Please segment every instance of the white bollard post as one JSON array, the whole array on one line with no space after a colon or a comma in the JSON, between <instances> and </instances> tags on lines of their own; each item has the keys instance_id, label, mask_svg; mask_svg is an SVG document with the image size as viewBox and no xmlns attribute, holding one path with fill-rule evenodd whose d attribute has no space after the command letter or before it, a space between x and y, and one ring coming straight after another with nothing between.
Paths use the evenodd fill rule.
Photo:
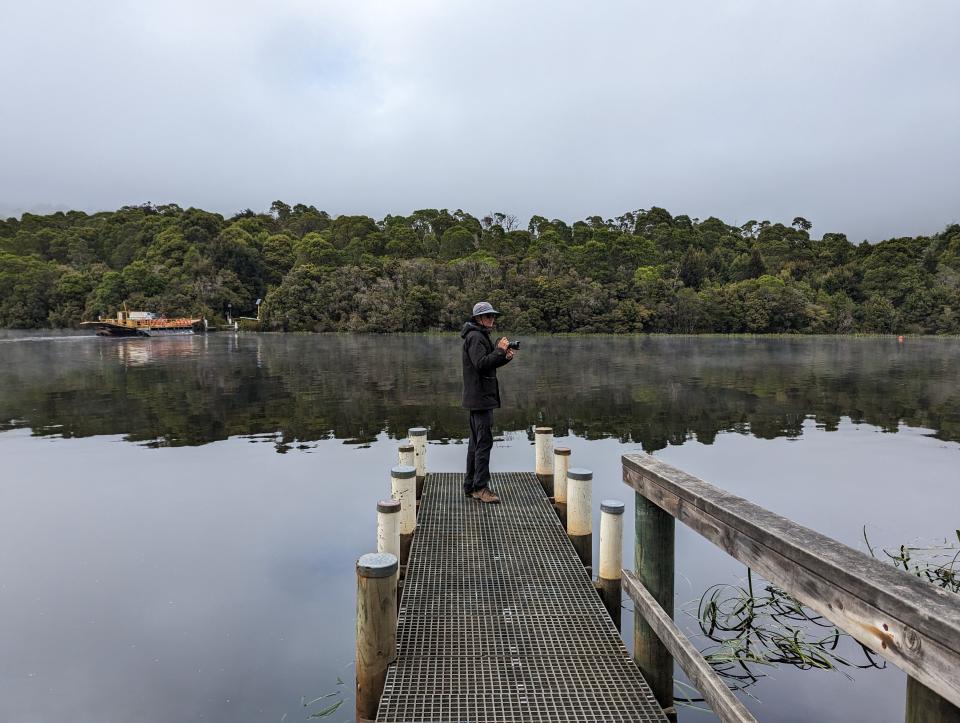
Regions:
<instances>
[{"instance_id":1,"label":"white bollard post","mask_svg":"<svg viewBox=\"0 0 960 723\"><path fill-rule=\"evenodd\" d=\"M624 503L616 500L602 500L601 507L599 554L599 573L598 577L600 596L617 629L621 629L622 558Z\"/></svg>"},{"instance_id":2,"label":"white bollard post","mask_svg":"<svg viewBox=\"0 0 960 723\"><path fill-rule=\"evenodd\" d=\"M553 430L549 427L535 427L536 468L535 466L536 475L548 497L554 497L554 477Z\"/></svg>"},{"instance_id":3,"label":"white bollard post","mask_svg":"<svg viewBox=\"0 0 960 723\"><path fill-rule=\"evenodd\" d=\"M381 553L391 553L399 559L400 555L400 524L401 502L393 498L386 500L380 500L377 504L378 521L377 534L377 551Z\"/></svg>"},{"instance_id":4,"label":"white bollard post","mask_svg":"<svg viewBox=\"0 0 960 723\"><path fill-rule=\"evenodd\" d=\"M391 554L399 560L400 556L400 521L401 505L400 500L392 499L380 500L377 504L377 552ZM400 572L399 565L395 574L395 583L398 587L398 606L400 593Z\"/></svg>"},{"instance_id":5,"label":"white bollard post","mask_svg":"<svg viewBox=\"0 0 960 723\"><path fill-rule=\"evenodd\" d=\"M400 554L399 558L401 567L406 567L416 525L416 468L408 466L396 466L391 469L391 496L400 502L401 507L399 524L400 540Z\"/></svg>"},{"instance_id":6,"label":"white bollard post","mask_svg":"<svg viewBox=\"0 0 960 723\"><path fill-rule=\"evenodd\" d=\"M415 456L415 449L412 443L404 443L399 446L398 451L398 465L416 467Z\"/></svg>"},{"instance_id":7,"label":"white bollard post","mask_svg":"<svg viewBox=\"0 0 960 723\"><path fill-rule=\"evenodd\" d=\"M565 530L567 526L567 476L569 467L571 450L565 447L557 447L554 451L554 507Z\"/></svg>"},{"instance_id":8,"label":"white bollard post","mask_svg":"<svg viewBox=\"0 0 960 723\"><path fill-rule=\"evenodd\" d=\"M582 561L592 578L592 471L581 468L570 468L567 474L568 485L567 530L568 536Z\"/></svg>"},{"instance_id":9,"label":"white bollard post","mask_svg":"<svg viewBox=\"0 0 960 723\"><path fill-rule=\"evenodd\" d=\"M412 443L409 442L399 445L398 452L398 464L401 466L407 466L416 467L415 448ZM423 484L418 475L416 494L418 505L422 495L422 488Z\"/></svg>"},{"instance_id":10,"label":"white bollard post","mask_svg":"<svg viewBox=\"0 0 960 723\"><path fill-rule=\"evenodd\" d=\"M427 429L423 427L415 427L408 430L408 434L410 441L414 448L414 454L416 473L416 500L421 499L425 477L427 473Z\"/></svg>"}]
</instances>

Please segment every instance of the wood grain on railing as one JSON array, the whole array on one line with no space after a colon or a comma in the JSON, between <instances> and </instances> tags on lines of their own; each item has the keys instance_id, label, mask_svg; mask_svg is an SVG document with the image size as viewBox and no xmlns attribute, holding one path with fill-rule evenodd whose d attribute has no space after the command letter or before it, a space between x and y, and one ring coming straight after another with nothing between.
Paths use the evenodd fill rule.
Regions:
<instances>
[{"instance_id":1,"label":"wood grain on railing","mask_svg":"<svg viewBox=\"0 0 960 723\"><path fill-rule=\"evenodd\" d=\"M815 611L954 705L960 705L960 598L852 548L644 454L623 455L623 480L640 494Z\"/></svg>"}]
</instances>

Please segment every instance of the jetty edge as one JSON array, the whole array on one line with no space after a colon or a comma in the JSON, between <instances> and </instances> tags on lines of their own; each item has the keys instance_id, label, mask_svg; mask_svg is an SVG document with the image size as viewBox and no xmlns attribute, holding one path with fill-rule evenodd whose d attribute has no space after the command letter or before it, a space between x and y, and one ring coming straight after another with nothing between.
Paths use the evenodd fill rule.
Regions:
<instances>
[{"instance_id":1,"label":"jetty edge","mask_svg":"<svg viewBox=\"0 0 960 723\"><path fill-rule=\"evenodd\" d=\"M676 661L713 711L725 722L748 723L756 720L673 622L675 521L681 521L908 674L904 716L907 723L960 721L960 598L647 455L622 455L623 482L635 492L635 570L621 569L624 503L614 499L601 502L599 579L592 581L592 505L591 470L571 466L569 447L553 449L552 429L536 427L537 454L535 472L493 473L493 483L503 494L502 505L484 506L462 495L463 473L426 472L426 429L417 427L417 464L410 465L410 444L404 443L397 452L403 479L413 482L423 469L423 485L392 485L402 499L378 503L381 569L358 563L357 674L357 720L390 723L425 721L623 720L650 721L675 720L673 669ZM620 598L624 591L634 603L634 653L631 657L619 635ZM416 514L408 553L392 518L404 519L404 504ZM548 490L564 494L562 504L548 495ZM407 557L403 566L394 553Z\"/></svg>"}]
</instances>

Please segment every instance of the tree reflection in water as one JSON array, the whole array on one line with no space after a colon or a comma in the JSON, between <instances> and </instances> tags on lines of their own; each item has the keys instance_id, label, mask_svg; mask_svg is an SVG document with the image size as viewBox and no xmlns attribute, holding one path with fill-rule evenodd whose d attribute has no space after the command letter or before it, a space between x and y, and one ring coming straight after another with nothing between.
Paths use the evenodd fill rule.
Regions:
<instances>
[{"instance_id":1,"label":"tree reflection in water","mask_svg":"<svg viewBox=\"0 0 960 723\"><path fill-rule=\"evenodd\" d=\"M22 341L10 333L0 343L0 419L4 428L29 427L36 433L72 437L109 434L152 445L197 445L233 436L264 435L281 450L329 437L366 444L382 433L401 439L410 426L427 425L432 440L458 439L467 436L466 416L460 408L460 341L456 336L388 335L215 334L207 336L131 339L53 337L45 341ZM894 338L786 337L530 337L517 360L501 373L504 406L495 419L500 430L530 429L532 424L552 424L558 437L568 434L641 443L648 452L693 438L709 445L720 432L738 432L764 438L799 436L807 418L832 431L844 416L894 433L901 423L932 429L940 439L960 441L960 339L917 338L900 345Z\"/></svg>"}]
</instances>

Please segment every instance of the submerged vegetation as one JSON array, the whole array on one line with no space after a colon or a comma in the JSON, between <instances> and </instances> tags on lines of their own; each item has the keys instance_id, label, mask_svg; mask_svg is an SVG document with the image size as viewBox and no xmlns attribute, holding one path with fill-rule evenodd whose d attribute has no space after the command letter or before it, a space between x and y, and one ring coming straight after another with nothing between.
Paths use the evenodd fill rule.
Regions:
<instances>
[{"instance_id":1,"label":"submerged vegetation","mask_svg":"<svg viewBox=\"0 0 960 723\"><path fill-rule=\"evenodd\" d=\"M743 690L759 681L764 675L758 668L786 665L801 669L838 670L848 675L843 669L884 667L884 661L824 618L811 610L783 590L769 583L764 583L761 590L755 590L752 572L748 567L746 587L720 583L706 590L700 599L696 615L702 635L711 643L701 652L716 672L733 690ZM862 662L855 661L843 651L848 647L863 654ZM840 645L846 638L848 644Z\"/></svg>"},{"instance_id":2,"label":"submerged vegetation","mask_svg":"<svg viewBox=\"0 0 960 723\"><path fill-rule=\"evenodd\" d=\"M755 586L753 572L747 567L746 586L722 583L713 585L702 593L694 611L689 604L684 612L697 620L700 634L706 642L700 653L732 690L750 694L749 689L767 675L762 671L784 665L803 670L815 669L840 671L849 678L845 668L883 668L887 665L881 657L780 588L763 580L759 588ZM869 554L923 580L954 593L960 593L960 546L946 539L923 544L901 545L895 550L875 547L870 541L864 525L863 536ZM676 700L684 705L703 702L694 688L684 684L679 686L694 695L678 694ZM960 543L960 530L955 531Z\"/></svg>"},{"instance_id":3,"label":"submerged vegetation","mask_svg":"<svg viewBox=\"0 0 960 723\"><path fill-rule=\"evenodd\" d=\"M956 530L957 543L944 539L926 543L904 544L893 550L882 548L877 548L870 543L865 526L863 532L864 540L871 556L888 561L896 567L953 593L960 593L960 529Z\"/></svg>"},{"instance_id":4,"label":"submerged vegetation","mask_svg":"<svg viewBox=\"0 0 960 723\"><path fill-rule=\"evenodd\" d=\"M960 333L960 225L953 224L937 235L854 244L839 232L811 238L809 221L797 216L790 225L759 220L735 227L716 218L699 220L654 207L610 219L594 216L571 224L534 215L525 229L513 217L499 212L478 218L462 211L426 210L376 220L366 216L332 216L311 206L275 201L267 214L247 210L229 218L194 208L151 204L92 214L75 211L0 220L0 326L11 328L67 327L99 314L112 315L123 302L172 315L202 314L214 320L228 311L252 316L257 298L262 298L264 328L275 330L389 332L457 329L476 298L488 298L504 312L512 332Z\"/></svg>"}]
</instances>

